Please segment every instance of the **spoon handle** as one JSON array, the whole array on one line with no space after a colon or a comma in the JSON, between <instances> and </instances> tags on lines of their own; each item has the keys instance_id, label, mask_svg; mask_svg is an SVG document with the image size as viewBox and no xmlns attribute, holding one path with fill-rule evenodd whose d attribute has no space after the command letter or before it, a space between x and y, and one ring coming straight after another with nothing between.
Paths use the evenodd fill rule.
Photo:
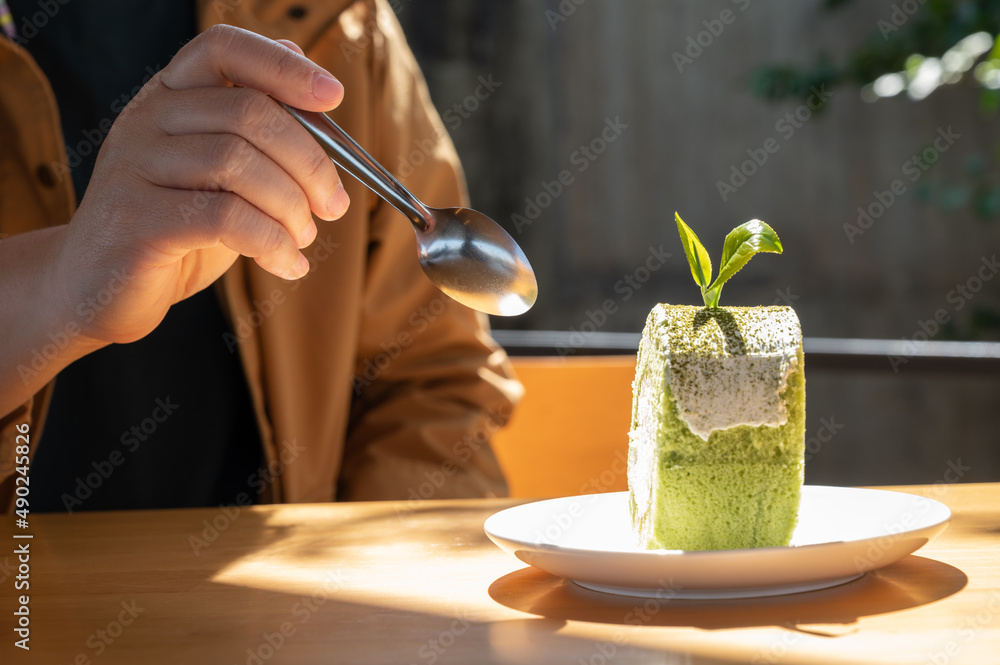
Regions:
<instances>
[{"instance_id":1,"label":"spoon handle","mask_svg":"<svg viewBox=\"0 0 1000 665\"><path fill-rule=\"evenodd\" d=\"M409 219L418 230L427 231L431 226L431 215L424 204L418 199L355 141L325 114L300 110L282 103L281 106L313 136L336 163L389 203Z\"/></svg>"}]
</instances>

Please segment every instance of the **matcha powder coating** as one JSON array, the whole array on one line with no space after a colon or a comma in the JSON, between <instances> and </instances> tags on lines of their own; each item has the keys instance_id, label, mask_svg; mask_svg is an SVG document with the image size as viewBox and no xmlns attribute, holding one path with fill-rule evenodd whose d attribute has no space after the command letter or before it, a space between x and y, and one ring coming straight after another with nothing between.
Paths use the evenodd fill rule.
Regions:
<instances>
[{"instance_id":1,"label":"matcha powder coating","mask_svg":"<svg viewBox=\"0 0 1000 665\"><path fill-rule=\"evenodd\" d=\"M795 312L788 307L716 308L658 305L648 317L638 355L629 450L628 475L633 526L640 546L648 548L710 550L787 545L795 527L803 472L805 396L801 330Z\"/></svg>"}]
</instances>

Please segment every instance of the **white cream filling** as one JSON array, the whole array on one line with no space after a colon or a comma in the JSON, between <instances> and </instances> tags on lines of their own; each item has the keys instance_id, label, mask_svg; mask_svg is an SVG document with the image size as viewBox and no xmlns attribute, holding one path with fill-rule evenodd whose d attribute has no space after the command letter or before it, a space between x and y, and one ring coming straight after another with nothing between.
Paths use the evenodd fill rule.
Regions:
<instances>
[{"instance_id":1,"label":"white cream filling","mask_svg":"<svg viewBox=\"0 0 1000 665\"><path fill-rule=\"evenodd\" d=\"M788 416L786 406L781 396L797 363L796 347L784 352L749 355L713 357L688 354L682 358L672 358L670 373L671 388L677 404L679 417L686 422L693 433L707 441L712 431L728 429L740 425L758 426L765 425L777 427L786 424Z\"/></svg>"},{"instance_id":2,"label":"white cream filling","mask_svg":"<svg viewBox=\"0 0 1000 665\"><path fill-rule=\"evenodd\" d=\"M788 308L739 308L730 313L739 330L720 330L719 322L705 321L694 328L683 322L685 312L659 307L653 318L664 325L662 342L665 346L668 369L667 378L681 418L694 434L707 441L712 432L742 425L779 427L788 421L787 409L781 394L786 389L788 378L796 368L798 351L802 343L801 330L795 312Z\"/></svg>"}]
</instances>

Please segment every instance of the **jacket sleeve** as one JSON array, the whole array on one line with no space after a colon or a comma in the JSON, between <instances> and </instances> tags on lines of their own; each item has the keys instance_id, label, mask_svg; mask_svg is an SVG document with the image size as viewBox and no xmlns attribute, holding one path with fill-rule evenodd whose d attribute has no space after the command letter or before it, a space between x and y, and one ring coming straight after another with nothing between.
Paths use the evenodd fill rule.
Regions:
<instances>
[{"instance_id":1,"label":"jacket sleeve","mask_svg":"<svg viewBox=\"0 0 1000 665\"><path fill-rule=\"evenodd\" d=\"M17 455L17 447L24 445L29 446L29 452L33 454L34 450L32 439L37 437L30 431L33 400L0 418L0 513L8 514L13 511L14 505L17 480L17 459L22 456ZM29 429L25 434L24 429Z\"/></svg>"},{"instance_id":2,"label":"jacket sleeve","mask_svg":"<svg viewBox=\"0 0 1000 665\"><path fill-rule=\"evenodd\" d=\"M0 138L0 241L6 237L65 223L74 213L75 200L71 180L58 175L65 172L66 149L59 125L56 101L39 67L22 49L18 49L8 40L0 38L0 114L3 126ZM51 388L51 383L13 410L0 416L0 512L9 513L13 510L17 483L17 448L28 442L29 457L33 456L40 436ZM46 349L39 348L39 356Z\"/></svg>"},{"instance_id":3,"label":"jacket sleeve","mask_svg":"<svg viewBox=\"0 0 1000 665\"><path fill-rule=\"evenodd\" d=\"M429 499L505 495L506 484L490 445L490 435L506 422L523 389L513 377L508 359L488 334L485 317L457 303L437 290L423 274L416 259L415 237L407 219L381 200L373 210L357 362L352 380L354 397L338 491L340 499ZM380 0L375 3L377 24L374 70L375 156L425 203L437 207L464 205L467 199L464 180L454 147L429 99L426 86L389 5Z\"/></svg>"}]
</instances>

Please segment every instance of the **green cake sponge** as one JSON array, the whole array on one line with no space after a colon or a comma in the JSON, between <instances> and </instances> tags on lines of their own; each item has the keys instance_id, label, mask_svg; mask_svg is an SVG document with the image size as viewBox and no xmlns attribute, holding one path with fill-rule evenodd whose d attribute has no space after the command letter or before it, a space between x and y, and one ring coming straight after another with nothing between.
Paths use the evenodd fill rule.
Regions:
<instances>
[{"instance_id":1,"label":"green cake sponge","mask_svg":"<svg viewBox=\"0 0 1000 665\"><path fill-rule=\"evenodd\" d=\"M657 305L648 316L638 354L628 458L629 502L634 532L640 547L652 549L714 550L788 545L796 524L804 466L805 389L801 328L795 312L789 307L701 307Z\"/></svg>"}]
</instances>

